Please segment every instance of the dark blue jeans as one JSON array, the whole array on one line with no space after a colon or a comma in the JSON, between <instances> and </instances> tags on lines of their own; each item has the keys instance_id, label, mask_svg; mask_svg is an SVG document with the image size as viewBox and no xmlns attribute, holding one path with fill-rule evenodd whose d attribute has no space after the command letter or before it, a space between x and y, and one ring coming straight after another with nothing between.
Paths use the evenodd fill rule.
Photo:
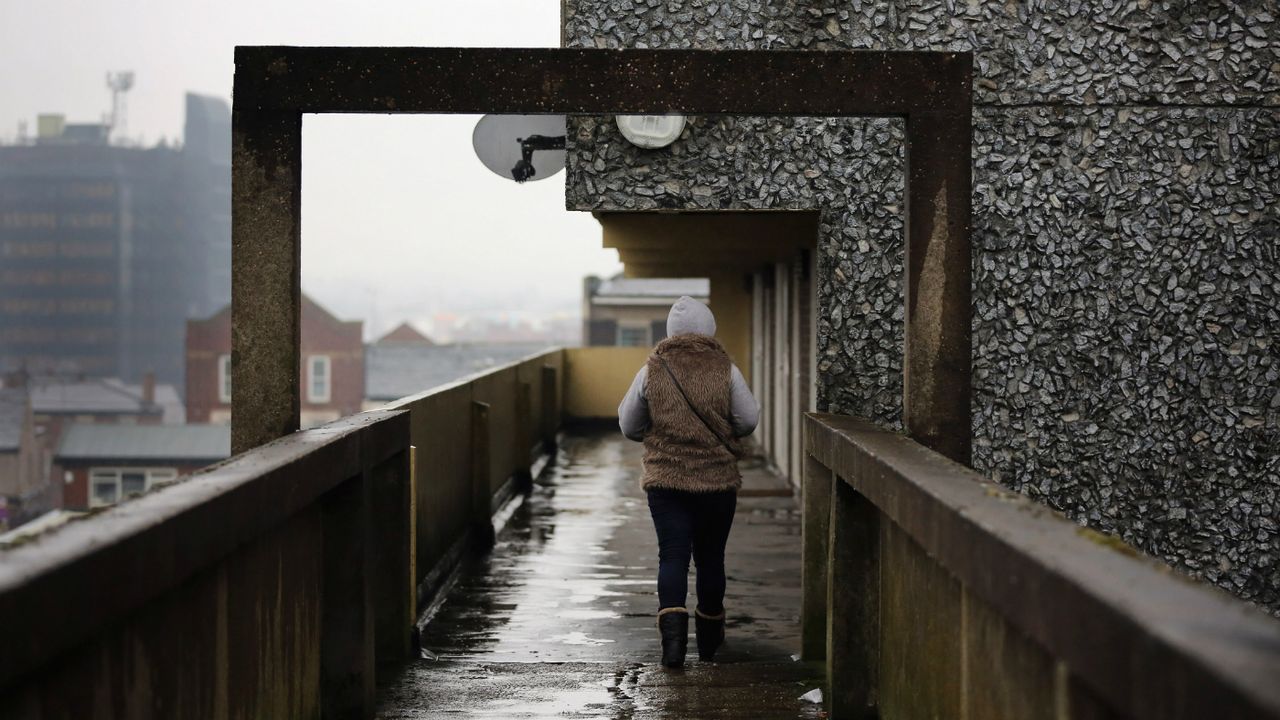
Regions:
<instances>
[{"instance_id":1,"label":"dark blue jeans","mask_svg":"<svg viewBox=\"0 0 1280 720\"><path fill-rule=\"evenodd\" d=\"M696 493L660 488L648 490L648 502L659 541L659 561L658 582L659 608L686 607L688 569L691 555L697 568L696 589L699 609L706 615L716 615L722 612L726 585L724 558L726 544L736 508L736 490L710 493Z\"/></svg>"}]
</instances>

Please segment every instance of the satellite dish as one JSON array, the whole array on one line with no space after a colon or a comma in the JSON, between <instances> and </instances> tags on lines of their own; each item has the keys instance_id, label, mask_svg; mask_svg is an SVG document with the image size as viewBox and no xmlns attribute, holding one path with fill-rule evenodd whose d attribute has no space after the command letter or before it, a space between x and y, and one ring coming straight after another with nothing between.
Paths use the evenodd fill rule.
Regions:
<instances>
[{"instance_id":1,"label":"satellite dish","mask_svg":"<svg viewBox=\"0 0 1280 720\"><path fill-rule=\"evenodd\" d=\"M566 155L565 147L566 119L564 115L492 115L484 115L477 123L473 132L473 147L481 162L489 169L500 176L520 182L550 178L564 168Z\"/></svg>"}]
</instances>

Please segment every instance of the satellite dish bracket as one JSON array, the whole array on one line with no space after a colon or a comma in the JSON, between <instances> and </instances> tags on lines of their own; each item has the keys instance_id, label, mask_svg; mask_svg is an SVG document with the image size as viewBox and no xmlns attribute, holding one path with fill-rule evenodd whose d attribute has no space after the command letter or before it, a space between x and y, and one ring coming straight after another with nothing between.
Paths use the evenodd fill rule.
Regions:
<instances>
[{"instance_id":1,"label":"satellite dish bracket","mask_svg":"<svg viewBox=\"0 0 1280 720\"><path fill-rule=\"evenodd\" d=\"M536 173L532 160L534 151L557 150L564 150L566 146L566 136L531 135L525 138L516 138L521 148L522 159L513 167L511 172L514 180L519 183L523 183L533 177Z\"/></svg>"}]
</instances>

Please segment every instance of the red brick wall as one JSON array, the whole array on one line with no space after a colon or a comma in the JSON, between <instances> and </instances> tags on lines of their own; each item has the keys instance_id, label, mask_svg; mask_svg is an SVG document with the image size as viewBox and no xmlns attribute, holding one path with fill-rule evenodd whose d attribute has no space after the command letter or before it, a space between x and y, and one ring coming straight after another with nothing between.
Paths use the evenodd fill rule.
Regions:
<instances>
[{"instance_id":1,"label":"red brick wall","mask_svg":"<svg viewBox=\"0 0 1280 720\"><path fill-rule=\"evenodd\" d=\"M218 393L218 358L223 354L231 354L231 334L230 311L229 307L205 320L188 320L186 340L186 391L185 395L187 423L208 423L212 409L230 407L219 400Z\"/></svg>"},{"instance_id":2,"label":"red brick wall","mask_svg":"<svg viewBox=\"0 0 1280 720\"><path fill-rule=\"evenodd\" d=\"M88 468L82 468L69 470L72 474L72 481L67 484L64 474L65 469L54 465L52 481L63 484L63 499L62 508L69 510L88 510Z\"/></svg>"},{"instance_id":3,"label":"red brick wall","mask_svg":"<svg viewBox=\"0 0 1280 720\"><path fill-rule=\"evenodd\" d=\"M304 298L302 317L302 366L300 373L302 384L302 410L335 410L342 416L360 412L365 392L364 351L361 321L345 322L338 320L308 298ZM330 357L331 386L329 403L308 402L309 365L308 357L312 355L326 355Z\"/></svg>"},{"instance_id":4,"label":"red brick wall","mask_svg":"<svg viewBox=\"0 0 1280 720\"><path fill-rule=\"evenodd\" d=\"M361 321L344 322L336 318L305 296L302 311L302 361L299 371L302 384L302 407L303 411L332 410L343 416L360 412L365 392L364 352ZM186 391L187 421L191 423L208 423L212 410L230 410L229 404L221 402L218 396L218 357L231 352L230 312L227 308L208 319L188 321L186 348ZM331 376L330 401L323 403L308 402L308 357L313 355L329 355Z\"/></svg>"}]
</instances>

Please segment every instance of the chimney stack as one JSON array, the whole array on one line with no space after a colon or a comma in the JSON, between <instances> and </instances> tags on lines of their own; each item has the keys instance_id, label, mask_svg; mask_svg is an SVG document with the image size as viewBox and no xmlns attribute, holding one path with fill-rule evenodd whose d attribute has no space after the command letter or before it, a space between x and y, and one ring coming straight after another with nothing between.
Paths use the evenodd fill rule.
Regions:
<instances>
[{"instance_id":1,"label":"chimney stack","mask_svg":"<svg viewBox=\"0 0 1280 720\"><path fill-rule=\"evenodd\" d=\"M144 404L149 406L155 404L155 377L154 372L148 371L144 376L142 386L142 399Z\"/></svg>"}]
</instances>

